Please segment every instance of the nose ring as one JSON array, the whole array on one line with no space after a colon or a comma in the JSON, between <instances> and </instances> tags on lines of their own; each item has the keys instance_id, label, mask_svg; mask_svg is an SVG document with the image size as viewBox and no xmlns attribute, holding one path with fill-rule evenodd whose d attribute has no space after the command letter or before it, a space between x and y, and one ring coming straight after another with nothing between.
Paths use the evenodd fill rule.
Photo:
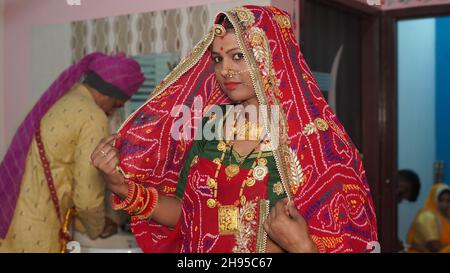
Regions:
<instances>
[{"instance_id":1,"label":"nose ring","mask_svg":"<svg viewBox=\"0 0 450 273\"><path fill-rule=\"evenodd\" d=\"M233 78L237 73L230 69L229 69L227 73L227 77L229 78Z\"/></svg>"}]
</instances>

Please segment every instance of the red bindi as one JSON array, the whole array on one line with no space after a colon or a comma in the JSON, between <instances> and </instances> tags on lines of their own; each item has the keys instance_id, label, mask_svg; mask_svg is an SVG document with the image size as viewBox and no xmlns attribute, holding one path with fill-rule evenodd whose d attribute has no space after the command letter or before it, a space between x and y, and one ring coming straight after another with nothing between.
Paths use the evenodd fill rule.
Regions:
<instances>
[{"instance_id":1,"label":"red bindi","mask_svg":"<svg viewBox=\"0 0 450 273\"><path fill-rule=\"evenodd\" d=\"M223 47L220 47L220 51L223 51Z\"/></svg>"}]
</instances>

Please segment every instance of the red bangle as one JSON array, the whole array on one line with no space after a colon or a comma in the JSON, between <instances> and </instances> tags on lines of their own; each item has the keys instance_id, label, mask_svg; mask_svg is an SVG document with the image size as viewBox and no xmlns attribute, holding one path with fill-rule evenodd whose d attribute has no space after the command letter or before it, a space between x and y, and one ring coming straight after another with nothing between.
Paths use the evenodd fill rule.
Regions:
<instances>
[{"instance_id":1,"label":"red bangle","mask_svg":"<svg viewBox=\"0 0 450 273\"><path fill-rule=\"evenodd\" d=\"M142 210L142 208L144 204L147 197L146 195L146 191L144 186L140 184L137 185L137 186L140 193L133 204L126 208L126 211L131 215L135 215L138 211Z\"/></svg>"},{"instance_id":2,"label":"red bangle","mask_svg":"<svg viewBox=\"0 0 450 273\"><path fill-rule=\"evenodd\" d=\"M126 180L126 181L128 185L128 190L127 197L122 201L118 198L116 194L113 193L111 203L112 201L112 207L114 210L118 210L123 209L129 205L136 196L135 196L137 193L136 189L136 185L133 181L129 180Z\"/></svg>"},{"instance_id":3,"label":"red bangle","mask_svg":"<svg viewBox=\"0 0 450 273\"><path fill-rule=\"evenodd\" d=\"M112 194L112 209L117 210L123 209L130 215L134 218L141 220L149 219L151 216L157 204L158 200L158 191L153 187L146 188L144 185L136 183L132 181L127 179L126 181L128 184L128 190L127 197L122 201L118 198L116 194Z\"/></svg>"},{"instance_id":4,"label":"red bangle","mask_svg":"<svg viewBox=\"0 0 450 273\"><path fill-rule=\"evenodd\" d=\"M132 218L134 218L138 220L145 220L150 218L151 217L158 202L159 197L158 192L155 188L151 187L146 189L147 195L147 200L146 204L140 212L139 214L135 214Z\"/></svg>"},{"instance_id":5,"label":"red bangle","mask_svg":"<svg viewBox=\"0 0 450 273\"><path fill-rule=\"evenodd\" d=\"M131 215L137 210L138 206L139 203L143 201L143 199L142 195L143 191L141 185L135 184L136 192L137 192L135 196L129 204L124 208L123 209Z\"/></svg>"},{"instance_id":6,"label":"red bangle","mask_svg":"<svg viewBox=\"0 0 450 273\"><path fill-rule=\"evenodd\" d=\"M134 214L134 215L138 215L142 214L142 212L146 209L149 204L150 200L152 199L150 195L152 195L151 194L148 189L143 186L142 185L143 195L143 201L142 206L139 207Z\"/></svg>"}]
</instances>

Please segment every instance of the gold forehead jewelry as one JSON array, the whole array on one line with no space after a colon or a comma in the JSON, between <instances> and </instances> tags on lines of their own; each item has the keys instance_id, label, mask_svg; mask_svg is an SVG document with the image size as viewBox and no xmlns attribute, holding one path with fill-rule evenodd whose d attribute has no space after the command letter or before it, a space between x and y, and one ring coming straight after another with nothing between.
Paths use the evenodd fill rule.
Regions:
<instances>
[{"instance_id":1,"label":"gold forehead jewelry","mask_svg":"<svg viewBox=\"0 0 450 273\"><path fill-rule=\"evenodd\" d=\"M219 24L214 24L214 28L213 26L215 36L224 36L226 34L226 30L224 26Z\"/></svg>"}]
</instances>

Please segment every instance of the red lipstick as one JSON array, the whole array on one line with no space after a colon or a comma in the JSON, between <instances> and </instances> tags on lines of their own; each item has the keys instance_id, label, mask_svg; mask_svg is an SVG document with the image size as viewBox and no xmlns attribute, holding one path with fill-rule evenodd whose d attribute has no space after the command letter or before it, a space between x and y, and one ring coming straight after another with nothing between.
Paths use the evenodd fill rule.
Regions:
<instances>
[{"instance_id":1,"label":"red lipstick","mask_svg":"<svg viewBox=\"0 0 450 273\"><path fill-rule=\"evenodd\" d=\"M235 90L238 86L239 84L240 86L240 82L226 82L224 85L226 89L230 91Z\"/></svg>"}]
</instances>

